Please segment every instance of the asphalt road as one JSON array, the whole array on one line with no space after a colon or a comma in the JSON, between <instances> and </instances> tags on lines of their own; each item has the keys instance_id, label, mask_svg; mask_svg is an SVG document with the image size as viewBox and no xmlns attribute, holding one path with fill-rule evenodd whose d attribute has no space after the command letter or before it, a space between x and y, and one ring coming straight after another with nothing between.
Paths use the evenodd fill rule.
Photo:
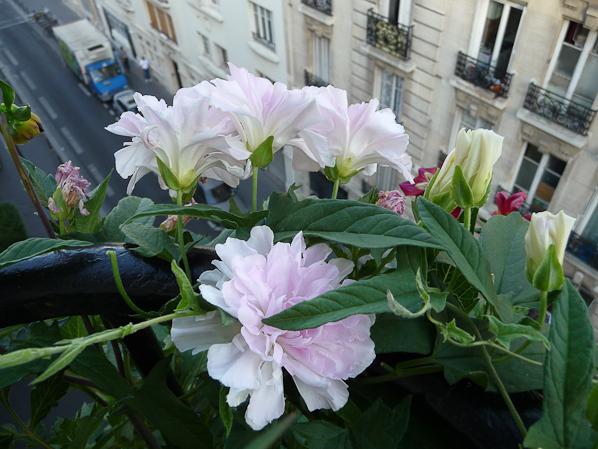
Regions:
<instances>
[{"instance_id":1,"label":"asphalt road","mask_svg":"<svg viewBox=\"0 0 598 449\"><path fill-rule=\"evenodd\" d=\"M69 9L59 0L41 3L37 0L0 0L0 75L9 81L16 89L21 100L31 105L33 111L41 117L45 128L44 136L22 147L25 155L50 173L60 161L71 160L95 186L114 168L114 152L122 146L123 138L107 132L103 127L115 121L116 117L110 106L96 99L65 65L59 53L56 41L44 33L41 28L30 19L22 5L32 11L38 9L43 5L49 8L62 23L67 23L77 18L74 12ZM155 175L147 175L135 186L134 195L150 198L156 202L170 202L167 193L160 189ZM155 81L147 84L142 80L140 71L133 63L133 70L129 77L129 86L134 90L155 95L171 102L171 95ZM106 204L106 211L113 207L126 193L127 181L114 172L110 182ZM272 173L263 172L260 178L259 193L260 201L272 192L284 189L284 183ZM241 183L237 192L237 201L243 209L250 203L251 181L247 180ZM204 223L193 223L193 231L212 235L215 231ZM0 201L11 201L13 194L3 187L0 180Z\"/></svg>"}]
</instances>

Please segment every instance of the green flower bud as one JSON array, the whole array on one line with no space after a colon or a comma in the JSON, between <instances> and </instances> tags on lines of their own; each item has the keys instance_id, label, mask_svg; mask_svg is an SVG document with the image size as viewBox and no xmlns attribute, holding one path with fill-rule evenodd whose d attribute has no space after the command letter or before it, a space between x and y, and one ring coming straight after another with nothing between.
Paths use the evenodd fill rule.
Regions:
<instances>
[{"instance_id":1,"label":"green flower bud","mask_svg":"<svg viewBox=\"0 0 598 449\"><path fill-rule=\"evenodd\" d=\"M43 128L41 123L41 119L35 114L31 112L31 116L28 120L22 121L15 121L12 127L12 135L13 139L16 144L23 144L34 138L36 136L43 132Z\"/></svg>"}]
</instances>

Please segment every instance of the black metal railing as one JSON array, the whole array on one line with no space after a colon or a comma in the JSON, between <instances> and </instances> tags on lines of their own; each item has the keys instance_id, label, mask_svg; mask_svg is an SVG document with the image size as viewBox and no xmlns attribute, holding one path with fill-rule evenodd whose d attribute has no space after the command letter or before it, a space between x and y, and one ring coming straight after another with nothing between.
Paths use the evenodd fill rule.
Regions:
<instances>
[{"instance_id":1,"label":"black metal railing","mask_svg":"<svg viewBox=\"0 0 598 449\"><path fill-rule=\"evenodd\" d=\"M375 13L373 9L369 9L367 15L367 43L375 47L385 51L401 59L406 60L410 58L413 30L413 25L409 26L391 22L385 17L379 14Z\"/></svg>"},{"instance_id":2,"label":"black metal railing","mask_svg":"<svg viewBox=\"0 0 598 449\"><path fill-rule=\"evenodd\" d=\"M596 111L574 100L570 100L563 96L542 88L533 83L530 83L523 107L547 119L571 130L579 134L586 136L596 113Z\"/></svg>"},{"instance_id":3,"label":"black metal railing","mask_svg":"<svg viewBox=\"0 0 598 449\"><path fill-rule=\"evenodd\" d=\"M275 43L263 37L257 33L252 31L253 39L256 41L273 50L275 50Z\"/></svg>"},{"instance_id":4,"label":"black metal railing","mask_svg":"<svg viewBox=\"0 0 598 449\"><path fill-rule=\"evenodd\" d=\"M498 97L507 97L512 78L512 74L503 70L499 70L496 66L483 62L478 59L469 56L459 50L455 71L455 75L477 86L492 92Z\"/></svg>"},{"instance_id":5,"label":"black metal railing","mask_svg":"<svg viewBox=\"0 0 598 449\"><path fill-rule=\"evenodd\" d=\"M309 71L309 70L305 69L304 72L304 82L306 86L309 86L324 87L328 86L330 83L321 78Z\"/></svg>"},{"instance_id":6,"label":"black metal railing","mask_svg":"<svg viewBox=\"0 0 598 449\"><path fill-rule=\"evenodd\" d=\"M332 0L302 0L302 3L321 12L330 16L332 16Z\"/></svg>"},{"instance_id":7,"label":"black metal railing","mask_svg":"<svg viewBox=\"0 0 598 449\"><path fill-rule=\"evenodd\" d=\"M598 270L598 242L587 239L574 232L572 232L568 241L567 248L567 252L574 256L594 269Z\"/></svg>"}]
</instances>

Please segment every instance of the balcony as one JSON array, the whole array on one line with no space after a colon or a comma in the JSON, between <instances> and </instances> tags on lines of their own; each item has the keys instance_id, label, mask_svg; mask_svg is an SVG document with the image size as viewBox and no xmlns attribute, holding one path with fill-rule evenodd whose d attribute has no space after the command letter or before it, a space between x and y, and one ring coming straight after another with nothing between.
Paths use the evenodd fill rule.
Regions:
<instances>
[{"instance_id":1,"label":"balcony","mask_svg":"<svg viewBox=\"0 0 598 449\"><path fill-rule=\"evenodd\" d=\"M528 110L583 136L587 136L590 127L596 111L574 100L570 100L560 95L542 88L532 83L529 86L523 107Z\"/></svg>"},{"instance_id":2,"label":"balcony","mask_svg":"<svg viewBox=\"0 0 598 449\"><path fill-rule=\"evenodd\" d=\"M316 75L310 72L309 70L305 69L304 74L304 83L306 86L325 87L329 85L330 84L329 82L324 80Z\"/></svg>"},{"instance_id":3,"label":"balcony","mask_svg":"<svg viewBox=\"0 0 598 449\"><path fill-rule=\"evenodd\" d=\"M374 12L371 8L367 15L367 43L376 48L384 51L403 60L408 60L410 57L411 46L412 42L413 26L392 23L385 17Z\"/></svg>"},{"instance_id":4,"label":"balcony","mask_svg":"<svg viewBox=\"0 0 598 449\"><path fill-rule=\"evenodd\" d=\"M512 78L512 74L506 72L502 73L494 66L469 56L459 51L455 71L456 76L475 85L476 86L494 93L498 97L507 97Z\"/></svg>"},{"instance_id":5,"label":"balcony","mask_svg":"<svg viewBox=\"0 0 598 449\"><path fill-rule=\"evenodd\" d=\"M302 3L327 15L332 16L332 0L301 0Z\"/></svg>"},{"instance_id":6,"label":"balcony","mask_svg":"<svg viewBox=\"0 0 598 449\"><path fill-rule=\"evenodd\" d=\"M583 262L595 270L598 270L598 243L585 238L574 232L572 232L567 245L567 252Z\"/></svg>"}]
</instances>

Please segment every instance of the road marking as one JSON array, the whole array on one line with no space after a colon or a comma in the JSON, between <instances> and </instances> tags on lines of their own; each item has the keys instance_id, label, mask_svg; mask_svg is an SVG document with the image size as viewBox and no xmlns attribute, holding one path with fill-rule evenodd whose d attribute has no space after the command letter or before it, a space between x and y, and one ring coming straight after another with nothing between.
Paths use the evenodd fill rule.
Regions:
<instances>
[{"instance_id":1,"label":"road marking","mask_svg":"<svg viewBox=\"0 0 598 449\"><path fill-rule=\"evenodd\" d=\"M77 155L79 155L83 154L83 149L82 147L66 126L62 126L60 129L61 132L70 144L71 146L74 150Z\"/></svg>"},{"instance_id":2,"label":"road marking","mask_svg":"<svg viewBox=\"0 0 598 449\"><path fill-rule=\"evenodd\" d=\"M102 103L103 107L106 109L108 109L108 104L106 103Z\"/></svg>"},{"instance_id":3,"label":"road marking","mask_svg":"<svg viewBox=\"0 0 598 449\"><path fill-rule=\"evenodd\" d=\"M110 109L107 111L109 112L111 116L115 116L116 114L114 110Z\"/></svg>"},{"instance_id":4,"label":"road marking","mask_svg":"<svg viewBox=\"0 0 598 449\"><path fill-rule=\"evenodd\" d=\"M21 78L29 88L29 89L34 90L36 89L36 85L35 84L27 74L25 71L20 71L20 76Z\"/></svg>"},{"instance_id":5,"label":"road marking","mask_svg":"<svg viewBox=\"0 0 598 449\"><path fill-rule=\"evenodd\" d=\"M91 94L87 88L81 83L78 83L78 87L82 90L85 95L89 97Z\"/></svg>"},{"instance_id":6,"label":"road marking","mask_svg":"<svg viewBox=\"0 0 598 449\"><path fill-rule=\"evenodd\" d=\"M39 97L39 101L48 114L51 118L53 120L57 119L58 117L57 113L54 110L47 99L46 98L42 96L43 97Z\"/></svg>"},{"instance_id":7,"label":"road marking","mask_svg":"<svg viewBox=\"0 0 598 449\"><path fill-rule=\"evenodd\" d=\"M12 54L8 48L4 48L2 52L6 55L5 56L11 63L12 64L16 66L18 65L18 62L14 55Z\"/></svg>"},{"instance_id":8,"label":"road marking","mask_svg":"<svg viewBox=\"0 0 598 449\"><path fill-rule=\"evenodd\" d=\"M102 175L94 164L88 164L87 167L92 176L98 184L99 185L104 180L104 176L102 176ZM106 192L109 197L113 197L114 193L113 189L108 185L107 190Z\"/></svg>"},{"instance_id":9,"label":"road marking","mask_svg":"<svg viewBox=\"0 0 598 449\"><path fill-rule=\"evenodd\" d=\"M6 29L16 26L21 25L25 23L29 22L29 20L20 20L16 21L7 21L0 23L0 31Z\"/></svg>"}]
</instances>

